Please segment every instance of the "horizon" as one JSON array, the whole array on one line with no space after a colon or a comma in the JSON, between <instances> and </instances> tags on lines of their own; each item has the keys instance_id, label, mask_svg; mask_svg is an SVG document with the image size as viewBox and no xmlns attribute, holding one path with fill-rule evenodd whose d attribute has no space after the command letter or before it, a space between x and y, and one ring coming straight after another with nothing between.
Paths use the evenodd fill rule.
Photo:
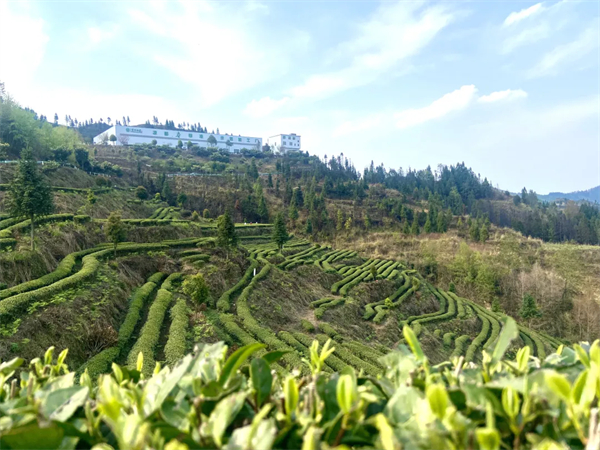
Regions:
<instances>
[{"instance_id":1,"label":"horizon","mask_svg":"<svg viewBox=\"0 0 600 450\"><path fill-rule=\"evenodd\" d=\"M500 189L519 193L523 186L538 193L586 191L600 185L599 9L594 2L575 1L488 3L462 2L360 2L345 4L325 2L305 4L249 1L238 2L114 3L0 2L0 57L22 63L0 67L0 81L5 82L7 91L23 106L52 118L57 112L61 124L67 114L80 120L128 116L137 124L153 119L191 122L226 133L266 138L283 132L302 135L303 150L319 156L344 154L359 168L383 163L386 168L421 169L463 162Z\"/></svg>"}]
</instances>

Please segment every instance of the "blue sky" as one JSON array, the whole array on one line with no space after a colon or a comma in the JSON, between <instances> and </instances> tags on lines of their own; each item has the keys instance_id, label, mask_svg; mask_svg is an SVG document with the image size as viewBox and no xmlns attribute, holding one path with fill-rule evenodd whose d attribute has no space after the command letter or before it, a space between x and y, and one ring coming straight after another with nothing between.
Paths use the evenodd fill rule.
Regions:
<instances>
[{"instance_id":1,"label":"blue sky","mask_svg":"<svg viewBox=\"0 0 600 450\"><path fill-rule=\"evenodd\" d=\"M416 1L274 1L12 2L0 1L0 79L20 103L50 117L57 112L62 121L65 114L81 119L129 116L134 123L153 117L200 123L210 129L265 138L280 133L301 133L303 148L316 155L344 153L361 169L372 160L389 168L419 168L463 162L501 188L516 191L525 186L538 192L582 190L600 184L599 4L595 1L546 1L542 2L484 1L438 2Z\"/></svg>"}]
</instances>

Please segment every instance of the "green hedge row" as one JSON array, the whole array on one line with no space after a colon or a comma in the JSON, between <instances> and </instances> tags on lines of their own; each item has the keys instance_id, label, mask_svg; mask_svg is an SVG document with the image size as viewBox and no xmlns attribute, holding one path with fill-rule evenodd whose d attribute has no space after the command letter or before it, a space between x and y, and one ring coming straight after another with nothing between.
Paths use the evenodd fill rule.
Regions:
<instances>
[{"instance_id":1,"label":"green hedge row","mask_svg":"<svg viewBox=\"0 0 600 450\"><path fill-rule=\"evenodd\" d=\"M531 354L535 354L535 346L533 342L528 335L520 331L519 336L520 334L520 337L523 341L525 345L526 346L530 347L531 351Z\"/></svg>"},{"instance_id":2,"label":"green hedge row","mask_svg":"<svg viewBox=\"0 0 600 450\"><path fill-rule=\"evenodd\" d=\"M446 347L450 347L455 336L455 333L453 332L448 332L443 335L443 343Z\"/></svg>"},{"instance_id":3,"label":"green hedge row","mask_svg":"<svg viewBox=\"0 0 600 450\"><path fill-rule=\"evenodd\" d=\"M318 326L319 330L321 331L331 338L337 341L341 339L340 335L332 326L325 322L321 323L319 323Z\"/></svg>"},{"instance_id":4,"label":"green hedge row","mask_svg":"<svg viewBox=\"0 0 600 450\"><path fill-rule=\"evenodd\" d=\"M240 281L231 288L223 293L218 300L216 304L217 309L222 312L228 312L231 306L230 303L231 296L233 295L241 289L248 283L251 278L253 274L254 269L258 267L258 262L254 260L251 260L251 264L244 274Z\"/></svg>"},{"instance_id":5,"label":"green hedge row","mask_svg":"<svg viewBox=\"0 0 600 450\"><path fill-rule=\"evenodd\" d=\"M361 274L354 278L349 282L343 285L339 290L340 295L345 296L347 295L348 291L357 285L370 275L369 271L365 271L361 273Z\"/></svg>"},{"instance_id":6,"label":"green hedge row","mask_svg":"<svg viewBox=\"0 0 600 450\"><path fill-rule=\"evenodd\" d=\"M327 248L318 246L320 245L316 245L305 251L300 255L294 255L294 257L283 262L280 266L283 269L288 270L300 265L307 263L309 258L315 254Z\"/></svg>"},{"instance_id":7,"label":"green hedge row","mask_svg":"<svg viewBox=\"0 0 600 450\"><path fill-rule=\"evenodd\" d=\"M126 347L130 340L141 316L141 313L144 306L150 298L157 286L156 282L151 281L152 279L157 280L159 275L163 277L163 274L159 272L149 278L148 281L134 292L129 303L128 311L124 320L119 329L118 342L118 346L121 351Z\"/></svg>"},{"instance_id":8,"label":"green hedge row","mask_svg":"<svg viewBox=\"0 0 600 450\"><path fill-rule=\"evenodd\" d=\"M478 349L482 349L484 344L488 336L491 327L490 322L485 315L480 314L479 317L482 323L481 331L480 332L471 343L468 348L465 357L465 361L468 362L472 361Z\"/></svg>"},{"instance_id":9,"label":"green hedge row","mask_svg":"<svg viewBox=\"0 0 600 450\"><path fill-rule=\"evenodd\" d=\"M470 301L468 301L467 308L471 308L475 311L478 316L483 316L490 322L491 328L491 332L489 337L483 345L483 349L487 349L492 346L498 337L501 330L501 324L496 315L489 311L483 307Z\"/></svg>"},{"instance_id":10,"label":"green hedge row","mask_svg":"<svg viewBox=\"0 0 600 450\"><path fill-rule=\"evenodd\" d=\"M320 319L327 310L333 308L338 305L340 304L344 304L346 299L342 298L336 298L338 299L334 299L329 302L320 304L320 305L316 310L315 308L314 314L317 319Z\"/></svg>"},{"instance_id":11,"label":"green hedge row","mask_svg":"<svg viewBox=\"0 0 600 450\"><path fill-rule=\"evenodd\" d=\"M519 325L519 329L521 333L527 335L530 339L535 345L535 354L540 360L544 360L546 357L546 353L544 344L541 338L533 331L524 327L520 326Z\"/></svg>"},{"instance_id":12,"label":"green hedge row","mask_svg":"<svg viewBox=\"0 0 600 450\"><path fill-rule=\"evenodd\" d=\"M343 259L353 258L357 255L356 251L349 250L339 254L334 258L330 261L327 262L334 263Z\"/></svg>"},{"instance_id":13,"label":"green hedge row","mask_svg":"<svg viewBox=\"0 0 600 450\"><path fill-rule=\"evenodd\" d=\"M15 247L17 244L17 240L13 238L0 238L0 249L4 249L8 247Z\"/></svg>"},{"instance_id":14,"label":"green hedge row","mask_svg":"<svg viewBox=\"0 0 600 450\"><path fill-rule=\"evenodd\" d=\"M388 266L385 270L381 271L380 276L381 274L381 278L387 279L394 269L395 270L399 265L399 263L397 262L392 261L392 264Z\"/></svg>"},{"instance_id":15,"label":"green hedge row","mask_svg":"<svg viewBox=\"0 0 600 450\"><path fill-rule=\"evenodd\" d=\"M364 370L365 373L375 377L382 372L379 368L353 355L351 351L336 343L334 355L344 364L351 366L358 370ZM327 335L319 334L315 336L322 346L330 339ZM340 370L339 368L335 368L335 370Z\"/></svg>"},{"instance_id":16,"label":"green hedge row","mask_svg":"<svg viewBox=\"0 0 600 450\"><path fill-rule=\"evenodd\" d=\"M465 347L470 339L470 335L462 335L455 340L455 348L451 355L451 358L460 356L464 353Z\"/></svg>"},{"instance_id":17,"label":"green hedge row","mask_svg":"<svg viewBox=\"0 0 600 450\"><path fill-rule=\"evenodd\" d=\"M137 362L138 355L141 351L143 355L143 367L142 372L147 376L151 375L156 365L155 358L155 349L159 341L161 328L165 317L165 314L173 298L173 294L167 290L160 288L149 310L147 318L136 342L130 352L127 359L127 364L130 369L135 369Z\"/></svg>"},{"instance_id":18,"label":"green hedge row","mask_svg":"<svg viewBox=\"0 0 600 450\"><path fill-rule=\"evenodd\" d=\"M429 287L430 290L435 296L437 298L441 308L437 311L430 313L423 314L418 316L411 316L405 321L409 324L414 323L418 323L422 324L436 321L440 320L440 316L444 318L441 320L446 320L448 317L444 315L448 312L446 309L446 298L442 295L437 295L436 289L433 287Z\"/></svg>"},{"instance_id":19,"label":"green hedge row","mask_svg":"<svg viewBox=\"0 0 600 450\"><path fill-rule=\"evenodd\" d=\"M183 262L191 263L200 261L205 262L209 260L210 259L210 255L202 253L198 254L197 254L186 256L179 259Z\"/></svg>"},{"instance_id":20,"label":"green hedge row","mask_svg":"<svg viewBox=\"0 0 600 450\"><path fill-rule=\"evenodd\" d=\"M75 266L78 259L97 250L96 248L80 251L69 254L63 258L54 271L41 277L0 291L0 300L11 296L40 288L54 283L70 274Z\"/></svg>"},{"instance_id":21,"label":"green hedge row","mask_svg":"<svg viewBox=\"0 0 600 450\"><path fill-rule=\"evenodd\" d=\"M343 346L347 348L351 352L355 353L357 355L362 359L370 363L379 368L383 368L383 364L378 361L380 357L384 356L384 354L373 348L355 341L348 341L343 343Z\"/></svg>"},{"instance_id":22,"label":"green hedge row","mask_svg":"<svg viewBox=\"0 0 600 450\"><path fill-rule=\"evenodd\" d=\"M227 333L234 337L237 342L242 345L247 345L252 344L258 341L248 333L239 327L235 321L234 316L227 314L221 313L219 315L219 319L225 329Z\"/></svg>"},{"instance_id":23,"label":"green hedge row","mask_svg":"<svg viewBox=\"0 0 600 450\"><path fill-rule=\"evenodd\" d=\"M66 277L52 284L30 291L14 295L10 297L0 300L0 323L16 318L21 313L30 305L36 301L61 292L62 291L75 286L95 275L98 269L100 264L98 260L95 256L98 252L83 257L81 270L74 274Z\"/></svg>"},{"instance_id":24,"label":"green hedge row","mask_svg":"<svg viewBox=\"0 0 600 450\"><path fill-rule=\"evenodd\" d=\"M164 273L160 272L156 272L156 273L149 277L147 281L150 282L157 284L157 285L162 282L162 281L166 275Z\"/></svg>"},{"instance_id":25,"label":"green hedge row","mask_svg":"<svg viewBox=\"0 0 600 450\"><path fill-rule=\"evenodd\" d=\"M350 270L346 273L339 272L346 276L341 280L333 284L330 291L334 294L338 293L339 290L348 283L352 282L355 278L360 277L364 277L369 274L369 270L371 266L377 264L377 260L368 260L371 261L368 265L364 265Z\"/></svg>"},{"instance_id":26,"label":"green hedge row","mask_svg":"<svg viewBox=\"0 0 600 450\"><path fill-rule=\"evenodd\" d=\"M236 303L237 309L237 314L241 319L244 327L259 340L274 350L291 351L282 357L282 361L285 361L289 365L290 369L296 368L306 372L304 365L296 352L286 344L277 338L275 334L270 330L262 327L258 323L253 317L247 303L249 297L251 292L259 281L267 276L271 269L271 264L263 267L250 283L242 292Z\"/></svg>"},{"instance_id":27,"label":"green hedge row","mask_svg":"<svg viewBox=\"0 0 600 450\"><path fill-rule=\"evenodd\" d=\"M381 264L377 265L377 277L378 279L380 274L381 275L386 271L388 267L390 267L394 265L394 261L386 261L384 260ZM371 273L368 273L370 274L366 277L364 281L370 281L374 280L373 277Z\"/></svg>"},{"instance_id":28,"label":"green hedge row","mask_svg":"<svg viewBox=\"0 0 600 450\"><path fill-rule=\"evenodd\" d=\"M315 331L315 327L310 321L303 319L301 319L300 323L302 327L305 331L310 333Z\"/></svg>"},{"instance_id":29,"label":"green hedge row","mask_svg":"<svg viewBox=\"0 0 600 450\"><path fill-rule=\"evenodd\" d=\"M165 208L164 207L160 207L156 209L149 218L150 219L154 219L158 218L158 217Z\"/></svg>"},{"instance_id":30,"label":"green hedge row","mask_svg":"<svg viewBox=\"0 0 600 450\"><path fill-rule=\"evenodd\" d=\"M164 290L171 291L175 290L175 285L176 285L181 281L183 277L181 273L177 272L169 275L162 284L160 288Z\"/></svg>"},{"instance_id":31,"label":"green hedge row","mask_svg":"<svg viewBox=\"0 0 600 450\"><path fill-rule=\"evenodd\" d=\"M169 366L173 366L178 361L185 356L187 347L186 342L186 338L189 321L188 314L189 311L184 297L180 297L171 309L170 313L172 321L169 330L169 337L164 349L165 357L165 361Z\"/></svg>"},{"instance_id":32,"label":"green hedge row","mask_svg":"<svg viewBox=\"0 0 600 450\"><path fill-rule=\"evenodd\" d=\"M113 347L110 347L103 350L91 358L77 370L76 378L87 370L91 378L95 379L100 375L108 372L111 365L118 357L120 353L120 349L117 345Z\"/></svg>"},{"instance_id":33,"label":"green hedge row","mask_svg":"<svg viewBox=\"0 0 600 450\"><path fill-rule=\"evenodd\" d=\"M409 293L407 292L411 285L411 277L405 276L403 285L400 288L396 290L392 296L388 297L393 302L393 306L396 307L400 305L412 292ZM371 303L365 306L365 312L363 316L363 320L368 320L375 315L385 310L385 308L376 308L380 306L385 306L386 299L380 301ZM387 313L382 313L378 319L380 322L384 318ZM395 301L399 297L401 298L397 301ZM409 295L402 295L407 294Z\"/></svg>"},{"instance_id":34,"label":"green hedge row","mask_svg":"<svg viewBox=\"0 0 600 450\"><path fill-rule=\"evenodd\" d=\"M325 297L312 302L311 303L311 308L314 308L329 302L335 299L330 297L329 297Z\"/></svg>"},{"instance_id":35,"label":"green hedge row","mask_svg":"<svg viewBox=\"0 0 600 450\"><path fill-rule=\"evenodd\" d=\"M31 219L22 220L17 223L3 228L0 232L0 238L8 238L12 237L13 231L22 231L29 228L31 224ZM35 219L35 225L38 226L48 223L71 220L75 219L73 214L54 214L52 215L43 216Z\"/></svg>"}]
</instances>

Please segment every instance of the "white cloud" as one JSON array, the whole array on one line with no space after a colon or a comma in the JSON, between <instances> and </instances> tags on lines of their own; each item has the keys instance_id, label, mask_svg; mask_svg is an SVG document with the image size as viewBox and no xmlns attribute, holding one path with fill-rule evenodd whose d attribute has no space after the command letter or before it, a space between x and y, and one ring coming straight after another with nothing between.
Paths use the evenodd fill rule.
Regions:
<instances>
[{"instance_id":1,"label":"white cloud","mask_svg":"<svg viewBox=\"0 0 600 450\"><path fill-rule=\"evenodd\" d=\"M285 97L279 100L272 99L268 96L258 100L252 100L247 106L244 111L245 114L251 117L256 118L261 118L266 116L270 114L281 107L289 101L289 97Z\"/></svg>"},{"instance_id":2,"label":"white cloud","mask_svg":"<svg viewBox=\"0 0 600 450\"><path fill-rule=\"evenodd\" d=\"M439 118L456 111L464 109L468 106L476 99L477 89L474 85L466 85L441 97L425 107L416 109L410 109L399 112L394 115L397 127L402 129L418 125L434 119Z\"/></svg>"},{"instance_id":3,"label":"white cloud","mask_svg":"<svg viewBox=\"0 0 600 450\"><path fill-rule=\"evenodd\" d=\"M542 3L538 3L534 5L525 9L523 9L517 12L513 12L507 16L504 22L504 26L509 26L521 21L537 13L541 12L545 9Z\"/></svg>"},{"instance_id":4,"label":"white cloud","mask_svg":"<svg viewBox=\"0 0 600 450\"><path fill-rule=\"evenodd\" d=\"M453 21L454 16L446 7L438 5L422 9L423 2L397 2L393 3L385 3L376 10L369 20L359 26L355 37L341 44L336 51L337 56L349 61L345 67L337 71L312 75L303 83L290 89L291 96L295 98L320 99L351 88L368 84L376 80L384 73L392 69L396 69L399 63L418 53L433 40L438 33Z\"/></svg>"},{"instance_id":5,"label":"white cloud","mask_svg":"<svg viewBox=\"0 0 600 450\"><path fill-rule=\"evenodd\" d=\"M255 2L246 3L240 8L224 2L200 2L182 1L165 8L163 3L144 5L144 9L131 9L128 14L132 24L161 38L161 46L148 42L140 45L143 51L156 62L198 90L202 106L209 106L237 93L284 74L290 65L290 57L300 44L295 41L296 35L293 31L268 45L260 41L255 30L257 22L253 20L252 14L264 15L266 6Z\"/></svg>"},{"instance_id":6,"label":"white cloud","mask_svg":"<svg viewBox=\"0 0 600 450\"><path fill-rule=\"evenodd\" d=\"M89 39L92 44L98 44L103 43L115 37L118 31L118 27L114 24L98 26L92 26L87 29Z\"/></svg>"},{"instance_id":7,"label":"white cloud","mask_svg":"<svg viewBox=\"0 0 600 450\"><path fill-rule=\"evenodd\" d=\"M478 101L482 103L488 103L500 101L509 101L524 98L526 98L528 94L524 91L520 89L514 90L508 89L506 90L493 92L488 95L479 96Z\"/></svg>"},{"instance_id":8,"label":"white cloud","mask_svg":"<svg viewBox=\"0 0 600 450\"><path fill-rule=\"evenodd\" d=\"M551 36L551 30L548 23L543 23L534 27L525 29L514 35L509 36L503 41L500 53L507 54L520 47L537 42Z\"/></svg>"},{"instance_id":9,"label":"white cloud","mask_svg":"<svg viewBox=\"0 0 600 450\"><path fill-rule=\"evenodd\" d=\"M551 75L556 75L561 67L574 62L586 56L598 47L598 20L595 25L588 28L583 31L576 40L556 47L552 50L544 55L540 61L528 72L528 77L533 78Z\"/></svg>"},{"instance_id":10,"label":"white cloud","mask_svg":"<svg viewBox=\"0 0 600 450\"><path fill-rule=\"evenodd\" d=\"M0 80L5 83L7 91L19 100L24 99L30 90L30 83L43 60L49 37L44 31L45 23L43 19L34 16L27 3L7 2L1 1L0 6Z\"/></svg>"}]
</instances>

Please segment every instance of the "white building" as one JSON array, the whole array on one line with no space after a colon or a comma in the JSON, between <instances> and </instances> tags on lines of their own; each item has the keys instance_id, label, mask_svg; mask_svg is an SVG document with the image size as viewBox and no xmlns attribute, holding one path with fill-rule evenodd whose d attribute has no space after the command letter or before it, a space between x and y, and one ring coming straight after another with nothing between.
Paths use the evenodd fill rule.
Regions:
<instances>
[{"instance_id":1,"label":"white building","mask_svg":"<svg viewBox=\"0 0 600 450\"><path fill-rule=\"evenodd\" d=\"M272 136L268 138L268 143L271 148L281 153L285 153L292 150L299 151L301 148L301 137L293 133L291 134L283 134Z\"/></svg>"},{"instance_id":2,"label":"white building","mask_svg":"<svg viewBox=\"0 0 600 450\"><path fill-rule=\"evenodd\" d=\"M210 136L212 136L216 139L217 147L237 153L242 149L255 150L262 150L262 138L243 136L227 135L179 130L114 125L110 128L93 139L94 144L98 144L102 143L112 135L116 135L117 141L113 144L118 145L150 144L155 140L157 145L167 145L175 147L181 139L185 147L188 141L200 147L209 147L215 145L207 143Z\"/></svg>"}]
</instances>

